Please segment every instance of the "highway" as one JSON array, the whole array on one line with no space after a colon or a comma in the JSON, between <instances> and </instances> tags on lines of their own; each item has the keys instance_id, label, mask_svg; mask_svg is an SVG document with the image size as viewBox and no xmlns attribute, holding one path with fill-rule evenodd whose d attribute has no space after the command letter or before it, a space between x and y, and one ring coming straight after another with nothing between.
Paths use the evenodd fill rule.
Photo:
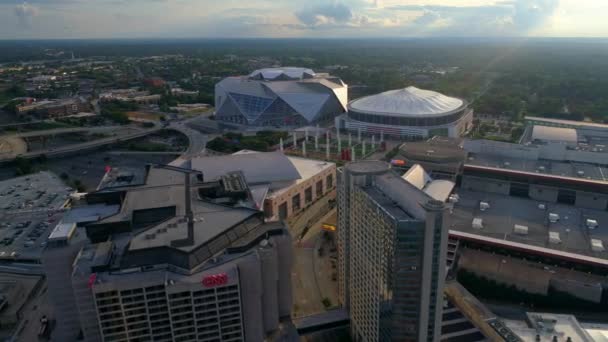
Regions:
<instances>
[{"instance_id":1,"label":"highway","mask_svg":"<svg viewBox=\"0 0 608 342\"><path fill-rule=\"evenodd\" d=\"M87 132L91 133L113 131L117 129L123 129L125 126L102 126L98 127L82 127L64 128L60 128L44 130L40 130L21 133L17 133L4 135L0 136L0 139L9 137L12 138L16 137L23 138L27 138L43 136L51 136L70 133L74 133Z\"/></svg>"},{"instance_id":2,"label":"highway","mask_svg":"<svg viewBox=\"0 0 608 342\"><path fill-rule=\"evenodd\" d=\"M158 132L162 129L160 125L156 125L154 128L146 129L142 129L136 132L131 133L119 136L115 136L66 146L58 148L47 149L29 152L19 155L20 158L31 159L39 157L43 155L47 157L62 156L87 150L98 148L105 145L113 144L127 141L143 137L150 134ZM8 162L13 160L18 156L11 155L0 158L0 162ZM99 131L111 130L116 128L108 127L100 127L93 130ZM88 129L88 131L92 131L93 129Z\"/></svg>"}]
</instances>

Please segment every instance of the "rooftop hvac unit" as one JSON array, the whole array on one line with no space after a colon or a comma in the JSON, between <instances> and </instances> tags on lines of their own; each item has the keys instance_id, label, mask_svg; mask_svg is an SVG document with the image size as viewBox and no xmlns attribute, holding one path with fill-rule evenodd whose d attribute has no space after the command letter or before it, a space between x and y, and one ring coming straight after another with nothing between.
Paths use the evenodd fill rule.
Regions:
<instances>
[{"instance_id":1,"label":"rooftop hvac unit","mask_svg":"<svg viewBox=\"0 0 608 342\"><path fill-rule=\"evenodd\" d=\"M544 172L545 171L545 167L543 166L539 166L538 169L538 171Z\"/></svg>"},{"instance_id":2,"label":"rooftop hvac unit","mask_svg":"<svg viewBox=\"0 0 608 342\"><path fill-rule=\"evenodd\" d=\"M475 229L482 229L483 227L483 219L481 218L474 218L472 222L472 227Z\"/></svg>"},{"instance_id":3,"label":"rooftop hvac unit","mask_svg":"<svg viewBox=\"0 0 608 342\"><path fill-rule=\"evenodd\" d=\"M550 231L549 234L549 242L553 244L560 244L561 242L560 236L559 232L554 232Z\"/></svg>"},{"instance_id":4,"label":"rooftop hvac unit","mask_svg":"<svg viewBox=\"0 0 608 342\"><path fill-rule=\"evenodd\" d=\"M448 202L451 203L458 203L459 201L459 195L457 194L453 194L448 197Z\"/></svg>"},{"instance_id":5,"label":"rooftop hvac unit","mask_svg":"<svg viewBox=\"0 0 608 342\"><path fill-rule=\"evenodd\" d=\"M542 210L546 210L546 205L541 203L539 204L538 205L538 209Z\"/></svg>"},{"instance_id":6,"label":"rooftop hvac unit","mask_svg":"<svg viewBox=\"0 0 608 342\"><path fill-rule=\"evenodd\" d=\"M482 202L484 201L480 202L479 207L481 211L485 211L490 208L490 204L486 202Z\"/></svg>"},{"instance_id":7,"label":"rooftop hvac unit","mask_svg":"<svg viewBox=\"0 0 608 342\"><path fill-rule=\"evenodd\" d=\"M506 167L509 167L511 165L510 162L505 162L502 164Z\"/></svg>"},{"instance_id":8,"label":"rooftop hvac unit","mask_svg":"<svg viewBox=\"0 0 608 342\"><path fill-rule=\"evenodd\" d=\"M602 240L596 239L591 239L591 245L592 251L597 252L601 252L605 251Z\"/></svg>"},{"instance_id":9,"label":"rooftop hvac unit","mask_svg":"<svg viewBox=\"0 0 608 342\"><path fill-rule=\"evenodd\" d=\"M514 224L514 233L520 235L528 235L528 227L526 226L516 224L515 226Z\"/></svg>"},{"instance_id":10,"label":"rooftop hvac unit","mask_svg":"<svg viewBox=\"0 0 608 342\"><path fill-rule=\"evenodd\" d=\"M580 177L584 177L585 173L584 171L580 170L578 172L577 170L577 175Z\"/></svg>"},{"instance_id":11,"label":"rooftop hvac unit","mask_svg":"<svg viewBox=\"0 0 608 342\"><path fill-rule=\"evenodd\" d=\"M551 223L555 223L559 221L560 217L559 218L559 214L553 213L549 213L549 217L548 215L549 220Z\"/></svg>"},{"instance_id":12,"label":"rooftop hvac unit","mask_svg":"<svg viewBox=\"0 0 608 342\"><path fill-rule=\"evenodd\" d=\"M589 229L594 229L598 227L598 223L597 220L593 219L586 219L586 224Z\"/></svg>"}]
</instances>

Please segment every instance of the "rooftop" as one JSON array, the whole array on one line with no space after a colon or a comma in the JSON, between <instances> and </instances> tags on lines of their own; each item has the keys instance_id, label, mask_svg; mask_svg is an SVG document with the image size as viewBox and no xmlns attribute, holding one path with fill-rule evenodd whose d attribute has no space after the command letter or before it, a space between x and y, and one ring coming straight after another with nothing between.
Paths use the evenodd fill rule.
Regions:
<instances>
[{"instance_id":1,"label":"rooftop","mask_svg":"<svg viewBox=\"0 0 608 342\"><path fill-rule=\"evenodd\" d=\"M525 341L530 341L549 342L553 341L554 336L557 336L557 341L561 342L565 342L569 336L571 341L584 342L593 342L594 340L588 333L579 323L573 315L526 312L527 319L527 323L518 321L508 320L504 320L508 328L520 338ZM540 340L536 338L538 334Z\"/></svg>"},{"instance_id":2,"label":"rooftop","mask_svg":"<svg viewBox=\"0 0 608 342\"><path fill-rule=\"evenodd\" d=\"M365 97L352 101L349 105L349 109L362 112L398 116L436 116L448 114L462 109L467 105L463 100L451 97L432 91L419 89L415 87L411 86L403 89L393 90L378 94Z\"/></svg>"},{"instance_id":3,"label":"rooftop","mask_svg":"<svg viewBox=\"0 0 608 342\"><path fill-rule=\"evenodd\" d=\"M532 140L547 141L556 141L576 144L578 141L578 137L576 129L569 128L551 127L546 126L534 125L532 132Z\"/></svg>"},{"instance_id":4,"label":"rooftop","mask_svg":"<svg viewBox=\"0 0 608 342\"><path fill-rule=\"evenodd\" d=\"M277 79L281 80L290 79L300 79L308 77L314 77L315 73L313 70L307 68L293 67L280 67L276 68L268 68L256 70L249 75L250 78L260 78L266 80L273 80Z\"/></svg>"},{"instance_id":5,"label":"rooftop","mask_svg":"<svg viewBox=\"0 0 608 342\"><path fill-rule=\"evenodd\" d=\"M510 170L516 172L527 172L537 174L541 174L585 180L608 182L608 167L599 166L586 163L551 161L546 159L540 160L533 160L521 158L516 158L494 155L496 154L478 153L469 153L468 158L465 163L467 165L478 166L506 170Z\"/></svg>"},{"instance_id":6,"label":"rooftop","mask_svg":"<svg viewBox=\"0 0 608 342\"><path fill-rule=\"evenodd\" d=\"M303 178L300 174L289 158L279 152L260 152L258 153L244 153L231 155L210 157L196 157L191 160L191 165L192 169L202 172L205 180L212 181L229 172L234 171L242 171L248 183L250 184L293 181Z\"/></svg>"},{"instance_id":7,"label":"rooftop","mask_svg":"<svg viewBox=\"0 0 608 342\"><path fill-rule=\"evenodd\" d=\"M608 227L600 222L608 222L608 212L596 210L584 209L562 204L548 203L496 194L469 191L462 189L457 189L459 199L451 212L451 230L540 247L592 257L603 259L608 259L608 252L592 251L591 239L597 239L608 242ZM551 242L549 238L549 232L558 232L561 242L557 243ZM600 224L594 229L589 229L586 224L587 219L595 219ZM482 222L482 228L474 228L472 223L474 218L480 218ZM559 220L553 223L549 221L549 212L559 215ZM482 211L480 207L480 202L486 202L490 207ZM521 229L516 233L515 225L527 227L525 232ZM543 203L544 209L538 206Z\"/></svg>"},{"instance_id":8,"label":"rooftop","mask_svg":"<svg viewBox=\"0 0 608 342\"><path fill-rule=\"evenodd\" d=\"M94 202L98 208L101 202L108 202L101 212L107 212L114 202L120 201L120 211L87 226L87 233L94 242L110 241L120 247L114 248L119 252L112 262L127 267L160 264L170 264L186 269L195 267L243 238L256 229L274 229L278 227L264 224L261 213L256 207L242 173L234 172L224 175L213 181L204 181L200 172L168 166L149 166L145 179L145 184L103 190L89 195L86 199Z\"/></svg>"}]
</instances>

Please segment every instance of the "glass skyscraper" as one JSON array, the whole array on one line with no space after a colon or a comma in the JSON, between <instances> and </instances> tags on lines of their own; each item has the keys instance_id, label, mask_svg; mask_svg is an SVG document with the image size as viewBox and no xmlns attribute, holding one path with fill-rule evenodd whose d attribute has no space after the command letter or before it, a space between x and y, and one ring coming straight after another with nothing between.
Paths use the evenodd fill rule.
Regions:
<instances>
[{"instance_id":1,"label":"glass skyscraper","mask_svg":"<svg viewBox=\"0 0 608 342\"><path fill-rule=\"evenodd\" d=\"M351 332L354 341L438 341L440 336L446 256L448 233L443 202L435 200L392 171L389 164L377 161L362 161L349 164L339 171L339 192L338 229L340 294L343 305L348 309L351 320Z\"/></svg>"}]
</instances>

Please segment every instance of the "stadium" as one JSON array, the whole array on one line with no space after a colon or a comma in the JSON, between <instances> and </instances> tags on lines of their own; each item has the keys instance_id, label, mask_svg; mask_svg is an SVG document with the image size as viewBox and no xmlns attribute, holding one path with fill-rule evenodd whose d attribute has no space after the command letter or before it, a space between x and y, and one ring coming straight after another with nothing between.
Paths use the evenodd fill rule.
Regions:
<instances>
[{"instance_id":1,"label":"stadium","mask_svg":"<svg viewBox=\"0 0 608 342\"><path fill-rule=\"evenodd\" d=\"M315 73L312 69L287 67L285 68L273 68L257 70L247 76L229 77L222 80L215 87L216 120L221 124L233 127L300 127L319 121L332 120L335 116L345 112L348 99L348 86L340 79L327 74Z\"/></svg>"},{"instance_id":2,"label":"stadium","mask_svg":"<svg viewBox=\"0 0 608 342\"><path fill-rule=\"evenodd\" d=\"M449 97L433 91L419 89L415 87L408 87L404 89L393 90L378 94L361 98L348 103L348 113L336 118L336 127L350 131L356 132L360 131L364 134L382 134L399 138L408 138L412 139L436 136L457 137L461 136L471 128L473 120L473 110L469 108L467 102L457 98Z\"/></svg>"}]
</instances>

